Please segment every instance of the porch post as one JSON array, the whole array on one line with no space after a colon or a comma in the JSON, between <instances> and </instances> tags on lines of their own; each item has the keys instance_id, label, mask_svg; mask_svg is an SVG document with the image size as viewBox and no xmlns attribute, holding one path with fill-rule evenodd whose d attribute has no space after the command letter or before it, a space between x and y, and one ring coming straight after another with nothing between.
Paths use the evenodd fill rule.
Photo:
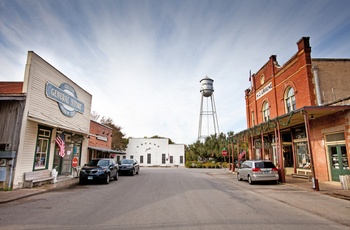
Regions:
<instances>
[{"instance_id":1,"label":"porch post","mask_svg":"<svg viewBox=\"0 0 350 230\"><path fill-rule=\"evenodd\" d=\"M313 189L317 191L319 191L319 186L318 181L316 178L314 163L312 151L309 132L310 131L309 120L308 114L304 109L302 112L304 116L304 118L306 133L308 146L308 150L310 154L311 168L312 177L313 181Z\"/></svg>"},{"instance_id":2,"label":"porch post","mask_svg":"<svg viewBox=\"0 0 350 230\"><path fill-rule=\"evenodd\" d=\"M285 179L284 166L283 158L282 147L282 143L280 131L280 125L278 121L277 122L277 130L278 138L278 142L276 146L278 146L279 163L280 177L281 175L280 181L283 183L285 183Z\"/></svg>"}]
</instances>

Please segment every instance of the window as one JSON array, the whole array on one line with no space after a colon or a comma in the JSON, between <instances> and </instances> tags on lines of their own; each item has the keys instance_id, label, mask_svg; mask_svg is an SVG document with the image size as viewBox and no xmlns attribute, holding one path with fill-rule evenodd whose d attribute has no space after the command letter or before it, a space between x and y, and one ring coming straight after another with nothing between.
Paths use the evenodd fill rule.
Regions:
<instances>
[{"instance_id":1,"label":"window","mask_svg":"<svg viewBox=\"0 0 350 230\"><path fill-rule=\"evenodd\" d=\"M133 155L130 155L130 159L133 159Z\"/></svg>"},{"instance_id":2,"label":"window","mask_svg":"<svg viewBox=\"0 0 350 230\"><path fill-rule=\"evenodd\" d=\"M286 113L288 113L292 111L296 110L296 103L295 99L294 90L292 87L289 87L286 91L285 97L285 101Z\"/></svg>"},{"instance_id":3,"label":"window","mask_svg":"<svg viewBox=\"0 0 350 230\"><path fill-rule=\"evenodd\" d=\"M170 163L173 164L173 156L170 156Z\"/></svg>"},{"instance_id":4,"label":"window","mask_svg":"<svg viewBox=\"0 0 350 230\"><path fill-rule=\"evenodd\" d=\"M307 142L299 142L301 143L296 143L297 157L297 168L306 169L310 169L311 167L310 156L307 147Z\"/></svg>"},{"instance_id":5,"label":"window","mask_svg":"<svg viewBox=\"0 0 350 230\"><path fill-rule=\"evenodd\" d=\"M180 164L183 164L183 156L180 156Z\"/></svg>"},{"instance_id":6,"label":"window","mask_svg":"<svg viewBox=\"0 0 350 230\"><path fill-rule=\"evenodd\" d=\"M255 124L254 115L254 111L252 111L251 114L251 126L254 126Z\"/></svg>"},{"instance_id":7,"label":"window","mask_svg":"<svg viewBox=\"0 0 350 230\"><path fill-rule=\"evenodd\" d=\"M147 154L147 164L151 164L151 154Z\"/></svg>"},{"instance_id":8,"label":"window","mask_svg":"<svg viewBox=\"0 0 350 230\"><path fill-rule=\"evenodd\" d=\"M162 164L163 164L167 163L165 162L166 160L165 156L166 158L166 154L163 153L162 156Z\"/></svg>"},{"instance_id":9,"label":"window","mask_svg":"<svg viewBox=\"0 0 350 230\"><path fill-rule=\"evenodd\" d=\"M263 104L263 120L264 122L269 120L270 117L269 104L266 100Z\"/></svg>"},{"instance_id":10,"label":"window","mask_svg":"<svg viewBox=\"0 0 350 230\"><path fill-rule=\"evenodd\" d=\"M51 132L51 131L52 130L41 127L40 127L38 131L37 143L36 146L34 164L34 170L44 169L46 168L49 156L49 147Z\"/></svg>"},{"instance_id":11,"label":"window","mask_svg":"<svg viewBox=\"0 0 350 230\"><path fill-rule=\"evenodd\" d=\"M140 156L140 163L143 163L143 156Z\"/></svg>"}]
</instances>

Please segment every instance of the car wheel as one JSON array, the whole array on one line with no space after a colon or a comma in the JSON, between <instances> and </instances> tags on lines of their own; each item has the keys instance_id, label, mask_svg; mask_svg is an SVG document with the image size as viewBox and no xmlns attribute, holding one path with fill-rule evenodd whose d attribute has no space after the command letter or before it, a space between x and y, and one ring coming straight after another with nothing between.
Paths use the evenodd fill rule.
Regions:
<instances>
[{"instance_id":1,"label":"car wheel","mask_svg":"<svg viewBox=\"0 0 350 230\"><path fill-rule=\"evenodd\" d=\"M133 169L132 172L132 176L136 175L135 174L135 169Z\"/></svg>"},{"instance_id":2,"label":"car wheel","mask_svg":"<svg viewBox=\"0 0 350 230\"><path fill-rule=\"evenodd\" d=\"M110 182L110 176L111 175L107 174L105 182L105 184L109 184Z\"/></svg>"},{"instance_id":3,"label":"car wheel","mask_svg":"<svg viewBox=\"0 0 350 230\"><path fill-rule=\"evenodd\" d=\"M114 180L118 180L119 176L119 173L117 171L115 177L114 175Z\"/></svg>"},{"instance_id":4,"label":"car wheel","mask_svg":"<svg viewBox=\"0 0 350 230\"><path fill-rule=\"evenodd\" d=\"M253 182L251 178L252 177L248 175L248 182L249 184L253 184Z\"/></svg>"},{"instance_id":5,"label":"car wheel","mask_svg":"<svg viewBox=\"0 0 350 230\"><path fill-rule=\"evenodd\" d=\"M242 177L241 179L239 173L237 173L237 179L238 181L242 181Z\"/></svg>"}]
</instances>

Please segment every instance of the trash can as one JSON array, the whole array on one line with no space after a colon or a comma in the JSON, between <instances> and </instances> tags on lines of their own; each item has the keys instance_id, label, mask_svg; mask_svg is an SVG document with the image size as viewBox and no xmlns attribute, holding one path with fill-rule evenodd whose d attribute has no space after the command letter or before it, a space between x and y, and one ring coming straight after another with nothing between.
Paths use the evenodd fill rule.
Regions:
<instances>
[{"instance_id":1,"label":"trash can","mask_svg":"<svg viewBox=\"0 0 350 230\"><path fill-rule=\"evenodd\" d=\"M346 190L350 190L350 175L340 175L339 178L343 189Z\"/></svg>"}]
</instances>

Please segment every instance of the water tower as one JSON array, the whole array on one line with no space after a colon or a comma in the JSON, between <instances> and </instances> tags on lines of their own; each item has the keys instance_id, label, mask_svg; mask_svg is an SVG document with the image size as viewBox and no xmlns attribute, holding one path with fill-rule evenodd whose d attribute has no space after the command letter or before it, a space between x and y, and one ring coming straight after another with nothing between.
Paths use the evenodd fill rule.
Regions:
<instances>
[{"instance_id":1,"label":"water tower","mask_svg":"<svg viewBox=\"0 0 350 230\"><path fill-rule=\"evenodd\" d=\"M219 134L219 128L216 110L214 96L213 80L208 77L205 77L200 81L201 85L200 94L201 92L201 97L200 116L199 121L198 140L204 139L212 134ZM206 98L205 105L203 103L203 99ZM211 121L212 118L212 123Z\"/></svg>"}]
</instances>

